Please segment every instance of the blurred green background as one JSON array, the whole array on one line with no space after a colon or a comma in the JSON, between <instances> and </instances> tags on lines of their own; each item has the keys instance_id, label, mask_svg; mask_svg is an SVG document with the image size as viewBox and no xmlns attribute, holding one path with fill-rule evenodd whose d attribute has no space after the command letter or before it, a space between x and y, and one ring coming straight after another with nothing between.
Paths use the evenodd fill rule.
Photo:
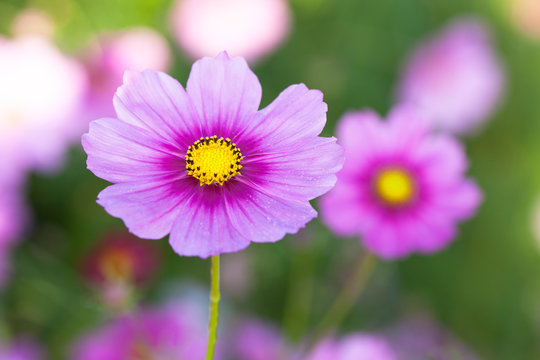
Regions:
<instances>
[{"instance_id":1,"label":"blurred green background","mask_svg":"<svg viewBox=\"0 0 540 360\"><path fill-rule=\"evenodd\" d=\"M413 256L405 260L379 264L363 296L346 322L344 329L376 329L389 324L409 309L425 308L486 359L540 359L540 251L532 230L534 204L540 194L540 42L525 37L512 26L506 0L291 0L294 22L290 37L277 51L252 67L263 85L263 105L267 104L289 84L303 82L311 88L321 89L329 106L327 134L331 134L335 123L346 110L370 107L384 115L393 104L394 90L403 60L410 48L455 16L471 14L482 16L493 29L495 44L507 71L506 96L498 111L481 133L465 140L472 174L486 195L477 217L461 225L459 237L448 249L432 256ZM85 169L85 156L79 147L74 147L64 168L55 175L32 175L28 188L28 199L34 211L34 227L14 254L15 277L0 294L0 320L4 331L33 333L46 344L52 359L61 359L72 340L82 331L100 322L107 314L81 279L77 269L80 260L101 235L112 227L123 228L122 222L109 216L95 202L97 194L106 184ZM284 324L291 339L297 339L326 309L352 268L360 249L357 239L336 238L315 220L299 236L290 236L275 245L253 244L245 252L254 268L253 280L255 284L247 300L226 299L234 312L252 314ZM96 32L142 25L153 27L169 39L174 56L172 75L185 84L191 64L171 39L167 19L172 3L168 0L0 0L0 33L8 34L10 21L22 8L31 7L45 10L59 26L55 39L62 49L71 53L79 51ZM187 277L207 283L209 262L193 258L180 258L173 253L166 240L152 243L165 254L159 276L141 296L144 301L158 299L162 285Z\"/></svg>"}]
</instances>

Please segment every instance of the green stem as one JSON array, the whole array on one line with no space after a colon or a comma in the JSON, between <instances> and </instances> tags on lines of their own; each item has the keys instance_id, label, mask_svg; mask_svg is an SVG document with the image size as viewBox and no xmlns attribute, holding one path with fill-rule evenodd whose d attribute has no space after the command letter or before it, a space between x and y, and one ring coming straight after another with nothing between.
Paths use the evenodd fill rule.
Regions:
<instances>
[{"instance_id":1,"label":"green stem","mask_svg":"<svg viewBox=\"0 0 540 360\"><path fill-rule=\"evenodd\" d=\"M283 325L287 338L295 342L301 339L309 325L309 320L311 308L314 285L314 278L313 274L316 260L316 254L312 248L299 249L293 253L289 284L287 292L287 299L285 304Z\"/></svg>"},{"instance_id":2,"label":"green stem","mask_svg":"<svg viewBox=\"0 0 540 360\"><path fill-rule=\"evenodd\" d=\"M377 258L373 255L365 251L358 261L355 272L352 275L331 307L317 327L313 334L312 339L309 343L309 347L317 343L321 338L337 329L359 298L375 266Z\"/></svg>"},{"instance_id":3,"label":"green stem","mask_svg":"<svg viewBox=\"0 0 540 360\"><path fill-rule=\"evenodd\" d=\"M217 337L218 324L219 312L220 290L219 286L220 270L220 260L219 256L213 256L211 259L211 280L210 303L210 309L209 332L208 343L206 355L205 360L211 360L214 358L215 348Z\"/></svg>"}]
</instances>

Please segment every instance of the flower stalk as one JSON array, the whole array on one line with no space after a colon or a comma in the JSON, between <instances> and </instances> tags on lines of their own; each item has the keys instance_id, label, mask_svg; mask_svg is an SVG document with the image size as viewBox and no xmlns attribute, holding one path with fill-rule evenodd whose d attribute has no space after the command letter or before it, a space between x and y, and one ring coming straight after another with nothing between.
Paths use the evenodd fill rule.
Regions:
<instances>
[{"instance_id":1,"label":"flower stalk","mask_svg":"<svg viewBox=\"0 0 540 360\"><path fill-rule=\"evenodd\" d=\"M356 269L343 288L331 307L317 327L313 334L312 338L308 345L308 349L324 336L336 330L343 321L354 305L360 296L374 269L377 259L374 255L365 250L358 260Z\"/></svg>"},{"instance_id":2,"label":"flower stalk","mask_svg":"<svg viewBox=\"0 0 540 360\"><path fill-rule=\"evenodd\" d=\"M210 302L210 309L209 330L207 350L205 360L212 360L214 357L215 347L217 340L217 334L219 318L219 312L220 290L219 286L220 280L220 260L219 256L211 256L211 279Z\"/></svg>"}]
</instances>

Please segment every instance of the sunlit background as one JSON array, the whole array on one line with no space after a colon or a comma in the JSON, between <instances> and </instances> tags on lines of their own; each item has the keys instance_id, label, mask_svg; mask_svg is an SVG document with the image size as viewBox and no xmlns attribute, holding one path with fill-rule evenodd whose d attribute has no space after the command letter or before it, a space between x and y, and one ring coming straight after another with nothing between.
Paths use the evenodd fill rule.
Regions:
<instances>
[{"instance_id":1,"label":"sunlit background","mask_svg":"<svg viewBox=\"0 0 540 360\"><path fill-rule=\"evenodd\" d=\"M18 346L31 354L21 359L100 359L80 354L96 344L81 344L89 333L97 332L121 314L141 308L165 309L192 323L186 343L205 342L209 261L177 256L166 241L139 241L128 234L121 220L109 216L96 202L97 194L108 184L87 171L80 138L93 118L114 117L112 97L126 69L166 71L185 85L193 61L203 56L215 56L220 50L245 57L262 84L264 107L290 84L301 83L322 91L329 110L324 135L331 136L338 120L346 111L372 108L383 116L400 100L438 102L441 121L436 127L456 134L465 146L470 165L468 175L476 180L485 197L475 217L462 223L456 240L440 252L378 263L363 292L340 328L340 333L371 332L402 341L406 334L428 347L452 349L433 359L469 359L468 355L450 356L454 348L481 359L540 359L540 2L536 0L289 0L112 0L0 0L0 282L0 360L12 359L8 353ZM298 345L322 317L353 270L363 248L356 237L337 237L318 218L307 225L306 229L275 244L253 244L240 253L222 255L222 291L221 358L237 360L278 360L277 347ZM417 55L457 23L471 21L480 27L479 33L464 32L456 50L452 44L428 58ZM241 355L246 343L270 347L259 355ZM460 50L463 45L465 64L452 65ZM409 69L416 55L422 62L415 71ZM453 122L454 112L459 113L461 123ZM419 89L427 83L435 88ZM454 71L462 77L447 76Z\"/></svg>"}]
</instances>

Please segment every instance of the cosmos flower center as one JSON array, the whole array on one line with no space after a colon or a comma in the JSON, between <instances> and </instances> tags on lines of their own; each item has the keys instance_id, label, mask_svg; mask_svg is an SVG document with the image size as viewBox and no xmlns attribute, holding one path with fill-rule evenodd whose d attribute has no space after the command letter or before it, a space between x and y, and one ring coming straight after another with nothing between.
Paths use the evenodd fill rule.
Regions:
<instances>
[{"instance_id":1,"label":"cosmos flower center","mask_svg":"<svg viewBox=\"0 0 540 360\"><path fill-rule=\"evenodd\" d=\"M189 147L185 157L187 173L200 181L200 185L216 183L222 186L224 182L236 175L240 174L242 155L239 148L228 138L224 139L221 137L214 136L210 137L202 137Z\"/></svg>"},{"instance_id":2,"label":"cosmos flower center","mask_svg":"<svg viewBox=\"0 0 540 360\"><path fill-rule=\"evenodd\" d=\"M113 249L102 255L99 261L99 266L102 274L106 279L111 280L126 280L131 278L133 274L134 267L133 260L129 253L125 252L120 249Z\"/></svg>"},{"instance_id":3,"label":"cosmos flower center","mask_svg":"<svg viewBox=\"0 0 540 360\"><path fill-rule=\"evenodd\" d=\"M135 341L130 350L129 356L129 360L151 360L155 358L153 354L153 352L151 348L147 343L147 342L142 339L139 339Z\"/></svg>"},{"instance_id":4,"label":"cosmos flower center","mask_svg":"<svg viewBox=\"0 0 540 360\"><path fill-rule=\"evenodd\" d=\"M403 170L394 168L391 168L380 171L376 176L374 185L376 194L380 200L389 205L404 205L411 202L415 194L415 186L414 181L410 174Z\"/></svg>"}]
</instances>

